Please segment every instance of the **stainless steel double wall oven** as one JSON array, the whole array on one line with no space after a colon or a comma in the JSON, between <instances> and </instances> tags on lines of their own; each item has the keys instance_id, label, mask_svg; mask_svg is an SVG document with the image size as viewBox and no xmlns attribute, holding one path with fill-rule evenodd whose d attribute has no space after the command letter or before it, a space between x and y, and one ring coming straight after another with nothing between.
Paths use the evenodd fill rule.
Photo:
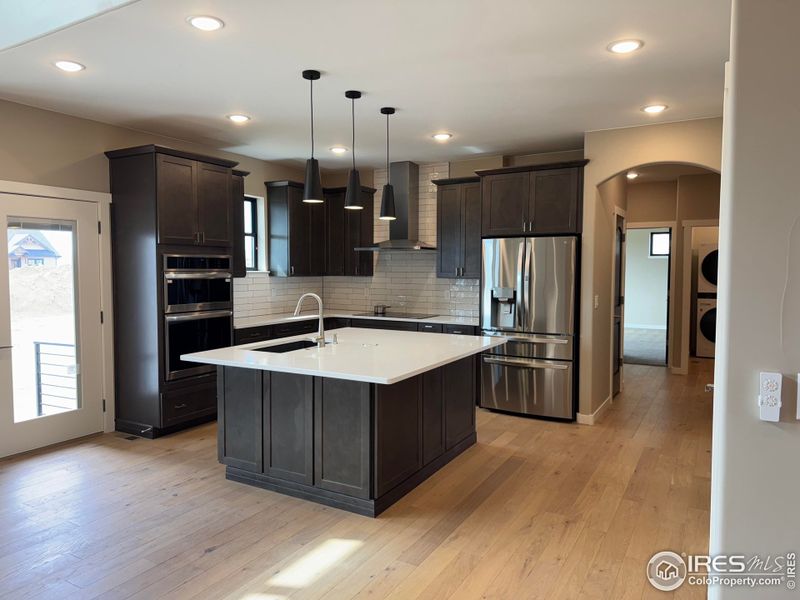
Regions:
<instances>
[{"instance_id":1,"label":"stainless steel double wall oven","mask_svg":"<svg viewBox=\"0 0 800 600\"><path fill-rule=\"evenodd\" d=\"M232 343L232 312L233 306L232 257L228 255L163 254L163 285L165 378L169 381L215 371L215 367L180 361L180 355L228 346Z\"/></svg>"}]
</instances>

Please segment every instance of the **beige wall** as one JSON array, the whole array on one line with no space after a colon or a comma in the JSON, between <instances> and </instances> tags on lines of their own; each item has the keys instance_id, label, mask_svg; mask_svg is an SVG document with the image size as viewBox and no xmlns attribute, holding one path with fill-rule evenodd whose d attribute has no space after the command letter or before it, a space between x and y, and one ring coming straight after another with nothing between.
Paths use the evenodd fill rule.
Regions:
<instances>
[{"instance_id":1,"label":"beige wall","mask_svg":"<svg viewBox=\"0 0 800 600\"><path fill-rule=\"evenodd\" d=\"M636 183L628 186L628 200L627 225L631 226L637 223L648 223L666 221L674 221L677 209L677 181L672 181L662 182Z\"/></svg>"},{"instance_id":2,"label":"beige wall","mask_svg":"<svg viewBox=\"0 0 800 600\"><path fill-rule=\"evenodd\" d=\"M739 553L768 555L797 551L800 528L800 480L797 476L800 453L800 423L796 418L797 373L800 368L800 197L798 190L797 141L800 137L800 80L796 75L800 44L796 26L800 21L800 2L785 0L733 0L731 61L727 79L725 144L720 223L720 258L713 428L710 554ZM780 423L760 421L757 401L760 370L783 373L783 404ZM745 598L770 599L796 597L796 593L782 585L756 589L711 587L708 594L711 600Z\"/></svg>"},{"instance_id":3,"label":"beige wall","mask_svg":"<svg viewBox=\"0 0 800 600\"><path fill-rule=\"evenodd\" d=\"M471 159L452 161L449 164L449 177L453 178L474 176L477 170L501 168L504 166L504 157L501 155L495 155Z\"/></svg>"},{"instance_id":4,"label":"beige wall","mask_svg":"<svg viewBox=\"0 0 800 600\"><path fill-rule=\"evenodd\" d=\"M584 172L584 237L582 245L581 308L580 373L580 413L586 415L593 413L611 394L611 364L610 325L613 311L609 282L612 276L613 224L610 204L601 199L597 187L611 177L642 165L662 163L684 163L702 166L716 171L720 171L722 118L715 118L592 132L586 132L584 145L585 157L590 160ZM599 302L598 308L594 308L593 298L597 294Z\"/></svg>"},{"instance_id":5,"label":"beige wall","mask_svg":"<svg viewBox=\"0 0 800 600\"><path fill-rule=\"evenodd\" d=\"M245 180L245 191L249 194L265 196L264 181L289 178L302 180L303 170L226 152L216 148L119 127L0 100L0 179L86 190L109 192L108 164L104 152L108 150L152 143L238 161L240 169L252 172Z\"/></svg>"},{"instance_id":6,"label":"beige wall","mask_svg":"<svg viewBox=\"0 0 800 600\"><path fill-rule=\"evenodd\" d=\"M538 153L521 155L507 156L504 159L504 165L508 167L515 166L519 166L536 165L575 160L580 160L584 158L584 154L583 149L570 150L557 152Z\"/></svg>"}]
</instances>

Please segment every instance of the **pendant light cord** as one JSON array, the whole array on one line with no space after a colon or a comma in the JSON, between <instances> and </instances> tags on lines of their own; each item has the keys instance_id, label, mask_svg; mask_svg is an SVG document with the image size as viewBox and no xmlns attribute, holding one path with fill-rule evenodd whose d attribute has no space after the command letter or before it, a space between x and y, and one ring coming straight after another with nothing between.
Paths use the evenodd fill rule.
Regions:
<instances>
[{"instance_id":1,"label":"pendant light cord","mask_svg":"<svg viewBox=\"0 0 800 600\"><path fill-rule=\"evenodd\" d=\"M314 148L315 150L314 141L314 114L313 91L313 79L309 80L310 84L310 105L311 127L311 158L314 159Z\"/></svg>"},{"instance_id":2,"label":"pendant light cord","mask_svg":"<svg viewBox=\"0 0 800 600\"><path fill-rule=\"evenodd\" d=\"M351 98L351 112L352 134L352 148L351 152L352 156L353 169L355 170L355 129L354 106L354 98Z\"/></svg>"},{"instance_id":3,"label":"pendant light cord","mask_svg":"<svg viewBox=\"0 0 800 600\"><path fill-rule=\"evenodd\" d=\"M389 123L389 113L386 116L386 176L387 184L389 181Z\"/></svg>"}]
</instances>

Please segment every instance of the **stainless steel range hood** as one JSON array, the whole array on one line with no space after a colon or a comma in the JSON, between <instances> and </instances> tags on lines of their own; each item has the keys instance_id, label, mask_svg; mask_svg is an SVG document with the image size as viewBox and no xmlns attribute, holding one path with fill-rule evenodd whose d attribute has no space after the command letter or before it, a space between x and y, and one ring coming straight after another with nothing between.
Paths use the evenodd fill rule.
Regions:
<instances>
[{"instance_id":1,"label":"stainless steel range hood","mask_svg":"<svg viewBox=\"0 0 800 600\"><path fill-rule=\"evenodd\" d=\"M367 247L356 247L356 251L374 252L391 250L396 251L436 250L434 245L418 240L419 218L419 168L417 164L409 161L390 163L390 181L394 188L396 220L389 222L390 239Z\"/></svg>"}]
</instances>

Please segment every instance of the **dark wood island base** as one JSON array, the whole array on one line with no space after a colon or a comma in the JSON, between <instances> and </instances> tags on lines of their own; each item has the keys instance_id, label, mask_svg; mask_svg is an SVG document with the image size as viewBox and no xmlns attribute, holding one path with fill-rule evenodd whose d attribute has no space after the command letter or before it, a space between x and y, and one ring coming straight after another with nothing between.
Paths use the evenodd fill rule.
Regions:
<instances>
[{"instance_id":1,"label":"dark wood island base","mask_svg":"<svg viewBox=\"0 0 800 600\"><path fill-rule=\"evenodd\" d=\"M476 442L475 419L476 389L473 357L468 357L391 385L386 385L234 367L218 367L218 451L228 479L373 517L378 515Z\"/></svg>"}]
</instances>

